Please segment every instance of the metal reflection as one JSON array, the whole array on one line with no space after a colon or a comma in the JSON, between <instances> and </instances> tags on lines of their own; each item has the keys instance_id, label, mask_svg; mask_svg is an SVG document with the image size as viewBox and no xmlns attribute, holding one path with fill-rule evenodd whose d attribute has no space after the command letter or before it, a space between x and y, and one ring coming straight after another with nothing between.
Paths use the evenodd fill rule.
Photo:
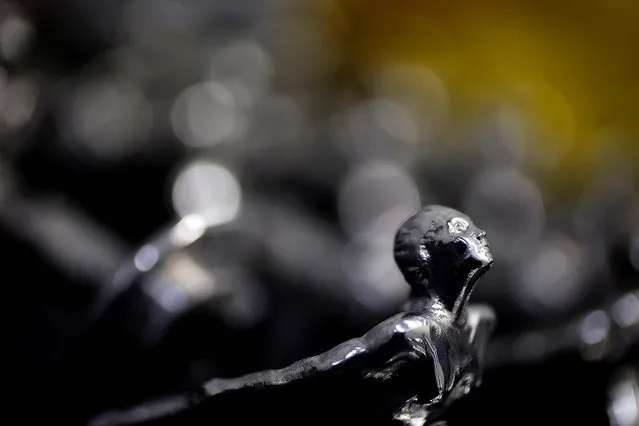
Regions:
<instances>
[{"instance_id":1,"label":"metal reflection","mask_svg":"<svg viewBox=\"0 0 639 426\"><path fill-rule=\"evenodd\" d=\"M613 379L608 392L609 399L608 404L608 414L611 426L635 426L639 425L639 376L636 368L630 367L624 367L617 372Z\"/></svg>"},{"instance_id":2,"label":"metal reflection","mask_svg":"<svg viewBox=\"0 0 639 426\"><path fill-rule=\"evenodd\" d=\"M468 298L477 281L492 265L493 260L485 240L485 232L474 225L467 216L455 210L440 206L429 206L412 215L400 227L395 238L395 260L411 289L411 297L400 313L380 323L361 337L347 341L319 355L302 360L284 368L259 372L232 379L217 378L210 380L191 393L149 403L121 412L107 413L93 420L90 425L152 424L162 422L179 422L206 406L209 419L220 423L234 422L237 410L250 402L259 417L291 423L316 403L307 393L319 389L324 389L323 412L315 414L323 419L366 419L381 416L409 425L426 425L440 420L448 407L481 383L484 348L494 325L494 313L490 308L468 305ZM467 227L449 232L451 222L464 220ZM421 274L429 275L432 280L423 280Z\"/></svg>"},{"instance_id":3,"label":"metal reflection","mask_svg":"<svg viewBox=\"0 0 639 426\"><path fill-rule=\"evenodd\" d=\"M184 165L177 173L172 188L173 204L178 217L175 223L160 231L141 246L117 271L105 286L93 314L94 318L99 318L117 298L134 285L139 285L167 315L160 321L161 315L152 320L158 330L163 331L165 327L157 325L158 321L168 324L183 313L205 303L217 306L220 312L230 312L227 317L242 316L230 307L239 306L250 316L258 316L252 319L240 318L241 323L254 323L259 317L259 312L263 312L263 303L258 295L242 296L248 292L255 292L255 285L247 272L243 272L238 264L233 275L223 271L229 266L217 265L215 259L195 259L210 251L207 246L216 247L215 234L225 232L234 227L234 222L240 211L242 194L240 185L233 173L219 163L202 160L195 160ZM233 300L236 295L244 298L244 302L212 303L213 299ZM258 305L248 308L242 307L253 300ZM159 336L161 332L149 332L145 335ZM158 338L146 338L154 341Z\"/></svg>"},{"instance_id":4,"label":"metal reflection","mask_svg":"<svg viewBox=\"0 0 639 426\"><path fill-rule=\"evenodd\" d=\"M203 160L196 160L185 165L178 173L173 184L172 193L173 206L178 216L183 218L190 215L198 215L203 217L209 227L232 221L239 213L241 206L241 190L240 185L233 173L222 165L215 162Z\"/></svg>"}]
</instances>

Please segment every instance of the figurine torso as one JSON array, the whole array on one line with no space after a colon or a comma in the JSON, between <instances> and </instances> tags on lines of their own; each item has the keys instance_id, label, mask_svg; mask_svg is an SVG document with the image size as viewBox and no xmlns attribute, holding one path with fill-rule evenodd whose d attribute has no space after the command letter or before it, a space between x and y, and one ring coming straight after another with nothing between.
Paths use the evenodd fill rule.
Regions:
<instances>
[{"instance_id":1,"label":"figurine torso","mask_svg":"<svg viewBox=\"0 0 639 426\"><path fill-rule=\"evenodd\" d=\"M465 333L453 322L449 313L429 306L429 311L400 313L379 324L361 337L347 341L320 355L302 360L282 369L265 371L235 379L215 379L205 385L206 394L231 402L234 394L246 401L249 393L265 391L273 396L272 402L276 405L279 399L288 400L292 411L316 411L315 416L325 415L327 411L352 412L369 415L376 412L391 418L395 411L411 399L427 405L443 402L461 379L471 360L470 342L464 340Z\"/></svg>"}]
</instances>

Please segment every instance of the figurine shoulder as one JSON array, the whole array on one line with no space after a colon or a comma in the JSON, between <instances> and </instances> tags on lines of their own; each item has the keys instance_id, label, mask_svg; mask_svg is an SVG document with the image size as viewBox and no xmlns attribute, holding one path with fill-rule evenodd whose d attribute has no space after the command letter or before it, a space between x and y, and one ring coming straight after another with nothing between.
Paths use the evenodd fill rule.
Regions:
<instances>
[{"instance_id":1,"label":"figurine shoulder","mask_svg":"<svg viewBox=\"0 0 639 426\"><path fill-rule=\"evenodd\" d=\"M399 313L389 318L370 329L367 333L360 337L349 340L314 358L319 370L328 369L360 355L377 353L379 355L383 353L391 346L397 350L407 342L411 340L412 336L424 334L425 330L430 329L436 325L430 317L409 313Z\"/></svg>"},{"instance_id":2,"label":"figurine shoulder","mask_svg":"<svg viewBox=\"0 0 639 426\"><path fill-rule=\"evenodd\" d=\"M412 313L403 312L393 316L374 327L362 337L356 340L367 347L377 347L398 336L404 336L418 331L427 328L433 327L437 323L436 319L429 316Z\"/></svg>"},{"instance_id":3,"label":"figurine shoulder","mask_svg":"<svg viewBox=\"0 0 639 426\"><path fill-rule=\"evenodd\" d=\"M443 339L447 339L451 333L452 325L452 317L443 314L439 315L428 313L405 312L394 316L385 321L374 328L362 338L365 347L370 348L374 347L379 348L393 341L391 345L399 347L404 346L412 352L416 351L425 355L427 351L426 347L430 346Z\"/></svg>"}]
</instances>

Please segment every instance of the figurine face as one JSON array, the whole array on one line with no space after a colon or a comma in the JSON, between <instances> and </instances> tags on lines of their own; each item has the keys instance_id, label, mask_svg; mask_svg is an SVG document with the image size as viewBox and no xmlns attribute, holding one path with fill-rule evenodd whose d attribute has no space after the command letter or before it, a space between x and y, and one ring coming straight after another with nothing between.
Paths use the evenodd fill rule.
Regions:
<instances>
[{"instance_id":1,"label":"figurine face","mask_svg":"<svg viewBox=\"0 0 639 426\"><path fill-rule=\"evenodd\" d=\"M493 258L486 239L486 232L473 224L467 217L455 216L446 221L446 238L442 235L440 241L431 250L437 253L439 262L430 262L433 281L431 285L437 295L456 316L465 309L473 289L478 279L493 263Z\"/></svg>"},{"instance_id":2,"label":"figurine face","mask_svg":"<svg viewBox=\"0 0 639 426\"><path fill-rule=\"evenodd\" d=\"M448 232L453 239L453 243L466 253L462 257L478 263L478 267L489 267L493 262L493 258L486 238L486 232L476 226L471 222L465 218L457 216L449 220L447 224Z\"/></svg>"},{"instance_id":3,"label":"figurine face","mask_svg":"<svg viewBox=\"0 0 639 426\"><path fill-rule=\"evenodd\" d=\"M438 269L443 268L454 268L469 273L471 269L489 267L494 261L486 237L486 232L474 225L468 217L459 215L449 216L445 226L430 229L424 236L419 251L420 260L430 268Z\"/></svg>"}]
</instances>

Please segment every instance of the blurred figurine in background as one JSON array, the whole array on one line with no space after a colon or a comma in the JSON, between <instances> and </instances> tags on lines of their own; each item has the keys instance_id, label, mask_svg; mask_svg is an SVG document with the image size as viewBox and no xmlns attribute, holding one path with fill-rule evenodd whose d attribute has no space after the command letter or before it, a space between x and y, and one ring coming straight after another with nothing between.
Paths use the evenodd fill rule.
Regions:
<instances>
[{"instance_id":1,"label":"blurred figurine in background","mask_svg":"<svg viewBox=\"0 0 639 426\"><path fill-rule=\"evenodd\" d=\"M489 307L467 306L470 295L479 278L492 266L493 260L485 235L466 215L447 207L433 205L420 210L402 224L395 237L395 260L412 290L411 297L402 312L377 325L361 337L347 341L319 355L301 360L285 368L259 372L233 379L215 378L193 393L147 404L128 410L103 415L92 422L92 426L135 424L173 424L178 425L248 423L254 421L272 420L279 424L334 421L365 423L382 419L408 425L422 425L440 421L445 410L450 404L480 384L484 349L494 326L495 316Z\"/></svg>"}]
</instances>

